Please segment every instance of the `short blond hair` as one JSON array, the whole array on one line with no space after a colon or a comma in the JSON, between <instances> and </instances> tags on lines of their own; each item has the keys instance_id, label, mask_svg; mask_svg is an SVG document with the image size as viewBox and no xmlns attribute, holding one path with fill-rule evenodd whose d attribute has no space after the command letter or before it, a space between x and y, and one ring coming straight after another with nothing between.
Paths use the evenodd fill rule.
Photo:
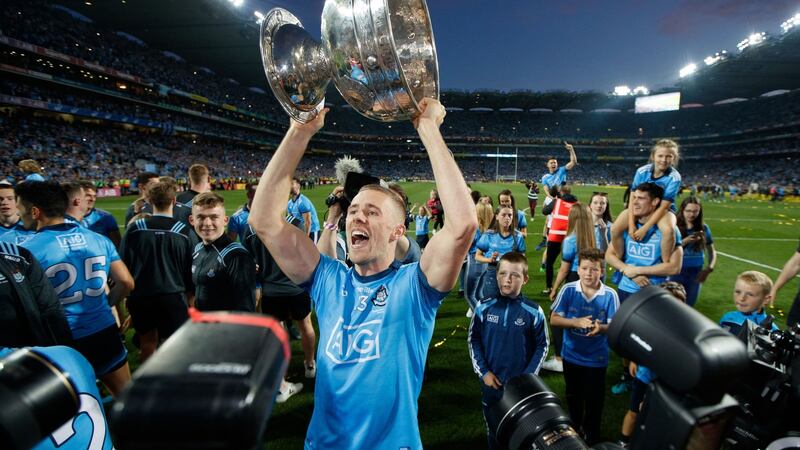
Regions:
<instances>
[{"instance_id":1,"label":"short blond hair","mask_svg":"<svg viewBox=\"0 0 800 450\"><path fill-rule=\"evenodd\" d=\"M192 203L192 207L205 208L214 208L218 206L224 206L224 198L218 194L211 192L206 192L197 195L193 198Z\"/></svg>"},{"instance_id":2,"label":"short blond hair","mask_svg":"<svg viewBox=\"0 0 800 450\"><path fill-rule=\"evenodd\" d=\"M772 280L764 273L757 271L745 271L737 276L736 281L742 281L748 284L759 287L762 291L762 295L767 295L771 292L773 285Z\"/></svg>"}]
</instances>

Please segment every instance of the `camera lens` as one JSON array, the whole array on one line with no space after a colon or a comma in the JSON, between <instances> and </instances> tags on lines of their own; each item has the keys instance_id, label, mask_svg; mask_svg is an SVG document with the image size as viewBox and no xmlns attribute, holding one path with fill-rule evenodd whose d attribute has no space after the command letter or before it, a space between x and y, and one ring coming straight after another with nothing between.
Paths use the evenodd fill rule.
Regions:
<instances>
[{"instance_id":1,"label":"camera lens","mask_svg":"<svg viewBox=\"0 0 800 450\"><path fill-rule=\"evenodd\" d=\"M16 449L30 448L67 421L77 413L79 404L75 390L66 375L48 361L31 350L19 350L2 360L0 366L0 440L4 448Z\"/></svg>"},{"instance_id":2,"label":"camera lens","mask_svg":"<svg viewBox=\"0 0 800 450\"><path fill-rule=\"evenodd\" d=\"M561 406L559 399L539 377L530 374L511 379L506 383L503 396L499 402L490 408L487 414L487 422L495 431L496 438L501 447L513 450L520 449L570 449L581 450L589 448L574 428L568 416Z\"/></svg>"}]
</instances>

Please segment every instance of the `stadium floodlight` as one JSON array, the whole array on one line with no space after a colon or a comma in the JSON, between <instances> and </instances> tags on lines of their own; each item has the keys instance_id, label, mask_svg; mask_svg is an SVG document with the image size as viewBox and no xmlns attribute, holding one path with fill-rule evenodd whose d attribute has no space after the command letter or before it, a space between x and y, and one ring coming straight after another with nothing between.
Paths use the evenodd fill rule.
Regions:
<instances>
[{"instance_id":1,"label":"stadium floodlight","mask_svg":"<svg viewBox=\"0 0 800 450\"><path fill-rule=\"evenodd\" d=\"M781 26L783 33L786 33L792 29L800 25L800 12L792 17L783 22Z\"/></svg>"},{"instance_id":2,"label":"stadium floodlight","mask_svg":"<svg viewBox=\"0 0 800 450\"><path fill-rule=\"evenodd\" d=\"M695 63L690 63L682 68L679 72L679 78L683 78L692 74L696 72L698 67Z\"/></svg>"},{"instance_id":3,"label":"stadium floodlight","mask_svg":"<svg viewBox=\"0 0 800 450\"><path fill-rule=\"evenodd\" d=\"M623 85L619 86L615 86L614 89L614 95L619 96L625 96L630 95L631 91L631 89L626 85Z\"/></svg>"},{"instance_id":4,"label":"stadium floodlight","mask_svg":"<svg viewBox=\"0 0 800 450\"><path fill-rule=\"evenodd\" d=\"M229 0L229 1L233 6L238 8L239 7L243 5L244 1L245 0Z\"/></svg>"},{"instance_id":5,"label":"stadium floodlight","mask_svg":"<svg viewBox=\"0 0 800 450\"><path fill-rule=\"evenodd\" d=\"M649 95L649 89L644 86L638 86L633 89L632 94L635 95Z\"/></svg>"},{"instance_id":6,"label":"stadium floodlight","mask_svg":"<svg viewBox=\"0 0 800 450\"><path fill-rule=\"evenodd\" d=\"M758 33L754 33L749 36L736 45L740 52L741 51L746 50L745 49L761 43L765 41L767 37L766 32L760 32Z\"/></svg>"},{"instance_id":7,"label":"stadium floodlight","mask_svg":"<svg viewBox=\"0 0 800 450\"><path fill-rule=\"evenodd\" d=\"M727 51L723 50L719 52L718 52L711 56L707 56L704 60L704 62L706 66L710 66L720 61L726 60L728 56Z\"/></svg>"},{"instance_id":8,"label":"stadium floodlight","mask_svg":"<svg viewBox=\"0 0 800 450\"><path fill-rule=\"evenodd\" d=\"M257 10L254 12L254 16L258 19L255 21L259 24L261 24L265 18L264 14Z\"/></svg>"}]
</instances>

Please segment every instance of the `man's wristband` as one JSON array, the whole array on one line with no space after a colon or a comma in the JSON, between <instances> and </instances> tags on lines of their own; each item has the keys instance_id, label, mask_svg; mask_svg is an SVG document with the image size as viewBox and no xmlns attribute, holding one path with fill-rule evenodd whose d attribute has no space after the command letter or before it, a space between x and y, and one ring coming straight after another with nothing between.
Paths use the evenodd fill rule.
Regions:
<instances>
[{"instance_id":1,"label":"man's wristband","mask_svg":"<svg viewBox=\"0 0 800 450\"><path fill-rule=\"evenodd\" d=\"M337 231L338 229L338 224L334 223L327 223L327 221L324 225L324 229L327 230Z\"/></svg>"}]
</instances>

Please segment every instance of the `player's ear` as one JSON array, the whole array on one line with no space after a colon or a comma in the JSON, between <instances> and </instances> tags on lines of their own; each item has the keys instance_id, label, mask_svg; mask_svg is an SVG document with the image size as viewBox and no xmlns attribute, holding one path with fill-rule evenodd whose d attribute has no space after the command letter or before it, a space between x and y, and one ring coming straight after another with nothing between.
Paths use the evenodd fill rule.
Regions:
<instances>
[{"instance_id":1,"label":"player's ear","mask_svg":"<svg viewBox=\"0 0 800 450\"><path fill-rule=\"evenodd\" d=\"M529 278L528 274L524 274L523 277L523 282L522 284L523 286L526 285L529 280Z\"/></svg>"},{"instance_id":2,"label":"player's ear","mask_svg":"<svg viewBox=\"0 0 800 450\"><path fill-rule=\"evenodd\" d=\"M389 241L394 241L398 240L405 235L405 226L401 224L395 226L391 234L391 240Z\"/></svg>"},{"instance_id":3,"label":"player's ear","mask_svg":"<svg viewBox=\"0 0 800 450\"><path fill-rule=\"evenodd\" d=\"M195 225L195 220L193 214L190 214L188 219L191 226L194 227Z\"/></svg>"}]
</instances>

